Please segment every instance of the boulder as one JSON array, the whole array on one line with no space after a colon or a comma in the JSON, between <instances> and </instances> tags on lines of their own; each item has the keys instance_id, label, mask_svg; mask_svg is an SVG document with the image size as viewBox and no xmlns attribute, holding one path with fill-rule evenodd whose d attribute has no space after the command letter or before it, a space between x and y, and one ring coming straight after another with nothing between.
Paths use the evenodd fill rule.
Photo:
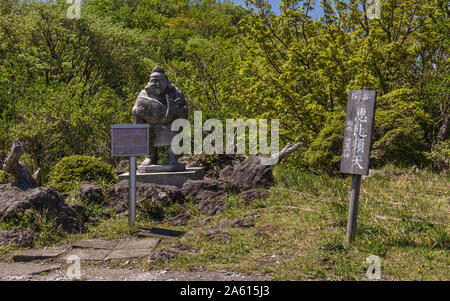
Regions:
<instances>
[{"instance_id":1,"label":"boulder","mask_svg":"<svg viewBox=\"0 0 450 301\"><path fill-rule=\"evenodd\" d=\"M269 158L261 155L253 155L241 162L238 162L228 166L221 170L219 174L218 180L226 184L227 188L233 189L238 191L242 191L256 188L257 187L265 187L271 185L274 180L272 170L272 164L278 163L302 146L302 144L298 143L293 146L289 142L281 151L271 155ZM264 159L264 165L262 163Z\"/></svg>"},{"instance_id":2,"label":"boulder","mask_svg":"<svg viewBox=\"0 0 450 301\"><path fill-rule=\"evenodd\" d=\"M105 197L101 188L94 184L85 182L83 183L82 183L78 197L79 199L89 203L100 204L101 204L105 201Z\"/></svg>"},{"instance_id":3,"label":"boulder","mask_svg":"<svg viewBox=\"0 0 450 301\"><path fill-rule=\"evenodd\" d=\"M28 247L32 245L33 241L37 239L38 235L33 231L29 229L15 229L13 230L0 232L0 246L7 246L16 245L20 247Z\"/></svg>"},{"instance_id":4,"label":"boulder","mask_svg":"<svg viewBox=\"0 0 450 301\"><path fill-rule=\"evenodd\" d=\"M210 180L206 179L196 181L190 180L186 181L183 186L182 189L183 194L186 199L192 199L195 205L199 210L200 213L207 215L212 215L220 213L224 211L226 207L225 206L224 199L227 195L226 187L222 182L215 180Z\"/></svg>"},{"instance_id":5,"label":"boulder","mask_svg":"<svg viewBox=\"0 0 450 301\"><path fill-rule=\"evenodd\" d=\"M70 206L75 212L80 219L85 223L89 221L89 217L86 206L85 206L81 204L71 204Z\"/></svg>"},{"instance_id":6,"label":"boulder","mask_svg":"<svg viewBox=\"0 0 450 301\"><path fill-rule=\"evenodd\" d=\"M241 155L221 154L216 156L209 156L205 154L194 154L190 155L186 155L179 159L180 162L185 164L189 167L205 167L205 177L213 179L217 179L220 171L227 166L231 165L236 164L245 160L245 157Z\"/></svg>"},{"instance_id":7,"label":"boulder","mask_svg":"<svg viewBox=\"0 0 450 301\"><path fill-rule=\"evenodd\" d=\"M243 191L240 195L244 201L245 203L249 203L259 199L263 199L267 197L270 194L269 191L265 190L252 189L250 190Z\"/></svg>"},{"instance_id":8,"label":"boulder","mask_svg":"<svg viewBox=\"0 0 450 301\"><path fill-rule=\"evenodd\" d=\"M174 226L182 226L187 225L188 222L191 217L191 216L189 213L185 212L181 212L181 213L168 219L169 224L173 225Z\"/></svg>"},{"instance_id":9,"label":"boulder","mask_svg":"<svg viewBox=\"0 0 450 301\"><path fill-rule=\"evenodd\" d=\"M56 218L56 223L62 227L67 232L77 232L85 229L84 223L80 220L74 210L64 201L64 197L50 187L40 187L23 190L12 184L2 184L0 187L0 220L18 217L19 214L28 209L34 209L43 214L47 214Z\"/></svg>"},{"instance_id":10,"label":"boulder","mask_svg":"<svg viewBox=\"0 0 450 301\"><path fill-rule=\"evenodd\" d=\"M183 201L183 196L180 188L174 186L164 185L160 185L152 183L146 183L136 182L136 202L138 203L144 200L148 200L162 207L169 207L172 203ZM123 180L108 189L106 193L108 200L108 205L114 209L118 213L126 211L128 207L129 189L129 184L127 180Z\"/></svg>"},{"instance_id":11,"label":"boulder","mask_svg":"<svg viewBox=\"0 0 450 301\"><path fill-rule=\"evenodd\" d=\"M273 183L274 180L271 165L264 165L260 164L260 155L254 155L241 162L226 167L220 171L218 180L224 183L229 188L239 191L252 189L256 187L260 187L267 186Z\"/></svg>"}]
</instances>

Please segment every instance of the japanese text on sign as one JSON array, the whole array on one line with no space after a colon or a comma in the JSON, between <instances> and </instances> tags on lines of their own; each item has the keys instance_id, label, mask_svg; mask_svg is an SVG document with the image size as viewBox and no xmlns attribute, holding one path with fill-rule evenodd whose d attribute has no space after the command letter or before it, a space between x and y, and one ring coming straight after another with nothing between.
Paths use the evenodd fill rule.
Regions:
<instances>
[{"instance_id":1,"label":"japanese text on sign","mask_svg":"<svg viewBox=\"0 0 450 301\"><path fill-rule=\"evenodd\" d=\"M348 100L346 120L340 171L343 173L367 175L369 170L369 163L371 144L371 134L374 116L376 92L371 90L350 90Z\"/></svg>"}]
</instances>

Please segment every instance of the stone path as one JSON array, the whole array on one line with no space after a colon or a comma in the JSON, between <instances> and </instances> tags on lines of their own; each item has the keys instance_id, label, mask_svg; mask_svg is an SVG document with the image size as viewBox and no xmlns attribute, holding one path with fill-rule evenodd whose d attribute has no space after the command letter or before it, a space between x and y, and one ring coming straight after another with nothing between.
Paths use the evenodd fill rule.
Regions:
<instances>
[{"instance_id":1,"label":"stone path","mask_svg":"<svg viewBox=\"0 0 450 301\"><path fill-rule=\"evenodd\" d=\"M236 273L203 271L195 272L165 271L148 271L129 266L129 268L114 268L107 263L121 260L121 266L127 266L132 259L143 257L150 257L161 239L153 237L153 238L123 240L119 242L90 239L82 240L66 248L54 249L30 249L13 255L13 263L0 263L0 280L70 280L67 274L67 264L72 264L68 260L72 256L78 256L81 262L82 280L106 280L115 281L120 280L141 281L164 280L185 280L189 281L210 280L237 281L260 280L269 280L260 275L244 276ZM103 266L84 264L82 262L105 262ZM172 237L180 233L152 233L161 236L167 235ZM41 261L57 262L61 264L49 264ZM41 263L37 263L40 259Z\"/></svg>"},{"instance_id":2,"label":"stone path","mask_svg":"<svg viewBox=\"0 0 450 301\"><path fill-rule=\"evenodd\" d=\"M80 260L93 261L101 261L122 259L124 260L142 257L149 257L161 239L157 238L146 238L144 239L136 239L126 240L119 242L96 240L91 239L79 241L73 245L69 252L69 248L56 250L46 249L33 249L24 251L18 254L13 255L13 260L16 262L28 262L36 260L51 259L55 259L64 254L65 256L58 259L64 261L73 256L78 256Z\"/></svg>"},{"instance_id":3,"label":"stone path","mask_svg":"<svg viewBox=\"0 0 450 301\"><path fill-rule=\"evenodd\" d=\"M60 265L56 265L27 263L0 263L0 280L23 280L31 278L32 275L52 271L60 268Z\"/></svg>"},{"instance_id":4,"label":"stone path","mask_svg":"<svg viewBox=\"0 0 450 301\"><path fill-rule=\"evenodd\" d=\"M141 257L146 257L150 256L153 250L160 241L160 238L145 238L147 239L135 240L129 240L121 241L115 249L109 254L105 260L128 259L136 258Z\"/></svg>"},{"instance_id":5,"label":"stone path","mask_svg":"<svg viewBox=\"0 0 450 301\"><path fill-rule=\"evenodd\" d=\"M31 249L23 252L19 254L17 254L13 256L13 260L16 262L29 262L35 260L39 260L55 258L63 254L68 250L66 249L55 249L57 250L49 249Z\"/></svg>"},{"instance_id":6,"label":"stone path","mask_svg":"<svg viewBox=\"0 0 450 301\"><path fill-rule=\"evenodd\" d=\"M112 250L118 243L114 241L107 241L95 239L86 239L78 242L72 245L73 248L85 248Z\"/></svg>"}]
</instances>

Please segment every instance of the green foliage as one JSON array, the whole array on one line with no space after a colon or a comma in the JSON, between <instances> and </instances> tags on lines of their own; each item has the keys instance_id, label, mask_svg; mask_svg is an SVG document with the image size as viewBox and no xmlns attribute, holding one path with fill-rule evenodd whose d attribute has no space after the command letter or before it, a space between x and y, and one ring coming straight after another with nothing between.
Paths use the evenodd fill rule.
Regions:
<instances>
[{"instance_id":1,"label":"green foliage","mask_svg":"<svg viewBox=\"0 0 450 301\"><path fill-rule=\"evenodd\" d=\"M426 145L424 139L424 133L423 129L417 122L417 118L397 110L380 110L376 112L374 133L373 133L375 142L373 144L371 157L373 166L380 166L390 161L402 165L416 164L418 165L424 161L424 156L423 154L426 149Z\"/></svg>"},{"instance_id":2,"label":"green foliage","mask_svg":"<svg viewBox=\"0 0 450 301\"><path fill-rule=\"evenodd\" d=\"M38 240L33 244L36 246L44 246L49 245L58 241L62 238L66 236L66 232L62 229L61 225L56 224L56 217L53 216L45 212L42 213L33 209L28 209L23 212L14 218L7 220L3 220L0 225L0 230L23 229L28 228L39 234Z\"/></svg>"},{"instance_id":3,"label":"green foliage","mask_svg":"<svg viewBox=\"0 0 450 301\"><path fill-rule=\"evenodd\" d=\"M337 113L332 115L328 118L318 136L311 144L305 155L310 166L317 170L332 174L338 173L339 169L341 156L345 122L346 115L343 113Z\"/></svg>"},{"instance_id":4,"label":"green foliage","mask_svg":"<svg viewBox=\"0 0 450 301\"><path fill-rule=\"evenodd\" d=\"M61 192L68 192L76 188L78 183L82 181L86 181L97 184L103 182L112 183L117 181L117 176L113 171L112 166L102 161L102 159L88 156L74 155L76 156L65 157L53 167L49 176L49 185Z\"/></svg>"},{"instance_id":5,"label":"green foliage","mask_svg":"<svg viewBox=\"0 0 450 301\"><path fill-rule=\"evenodd\" d=\"M426 154L428 159L430 159L432 163L433 168L437 171L448 173L450 172L450 140L446 139L448 140L444 141L439 144L434 146L432 152L427 152Z\"/></svg>"},{"instance_id":6,"label":"green foliage","mask_svg":"<svg viewBox=\"0 0 450 301\"><path fill-rule=\"evenodd\" d=\"M0 184L5 184L14 182L14 180L13 176L6 172L2 170L0 170Z\"/></svg>"},{"instance_id":7,"label":"green foliage","mask_svg":"<svg viewBox=\"0 0 450 301\"><path fill-rule=\"evenodd\" d=\"M64 157L79 154L100 157L113 165L117 160L110 157L109 124L132 123L130 111L137 94L146 84L151 69L156 65L163 65L173 83L184 91L192 116L193 110L201 110L205 119L250 118L279 119L281 144L301 141L308 147L308 153L296 153L286 160L293 165L334 173L342 142L338 142L338 120L332 122L330 117L345 112L348 89L370 87L378 92L376 127L377 132L373 139L375 166L391 163L406 165L431 163L436 170L446 170L446 144L437 138L449 113L448 9L445 1L412 0L398 1L384 0L380 20L368 20L362 8L364 1L320 1L325 14L316 20L310 17L316 2L309 0L281 0L280 14L274 14L268 1L248 0L253 9L246 9L226 1L152 0L83 0L80 20L67 19L68 2L62 1L19 1L9 0L0 2L0 157L5 156L12 138L21 138L33 169L42 168L44 183L52 166Z\"/></svg>"},{"instance_id":8,"label":"green foliage","mask_svg":"<svg viewBox=\"0 0 450 301\"><path fill-rule=\"evenodd\" d=\"M136 208L140 219L149 220L154 220L159 221L165 218L165 208L160 204L156 202L151 200L146 199L139 202L137 202Z\"/></svg>"}]
</instances>

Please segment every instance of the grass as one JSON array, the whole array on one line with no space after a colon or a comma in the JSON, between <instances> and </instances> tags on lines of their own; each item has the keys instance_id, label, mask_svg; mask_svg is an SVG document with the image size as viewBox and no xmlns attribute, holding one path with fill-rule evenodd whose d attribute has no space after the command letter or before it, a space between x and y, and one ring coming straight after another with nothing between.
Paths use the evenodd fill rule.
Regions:
<instances>
[{"instance_id":1,"label":"grass","mask_svg":"<svg viewBox=\"0 0 450 301\"><path fill-rule=\"evenodd\" d=\"M225 243L219 240L206 240L202 235L184 236L180 241L192 244L202 251L197 255L185 254L170 262L144 266L150 269L162 268L166 269L189 270L201 269L237 271L243 273L265 273L275 280L368 280L366 272L370 265L365 260L371 255L379 256L381 264L381 280L450 280L450 253L449 222L450 178L426 172L411 173L408 169L394 169L390 167L362 180L356 241L348 247L345 243L348 199L351 177L339 178L317 175L279 168L275 170L276 184L270 189L270 198L247 205L236 195L231 196L226 204L230 207L205 228L216 226L230 232L233 237L231 243ZM254 212L259 215L255 227L248 229L238 229L221 226L225 220L243 217ZM194 220L183 229L187 231L193 229ZM168 247L162 243L159 248Z\"/></svg>"},{"instance_id":2,"label":"grass","mask_svg":"<svg viewBox=\"0 0 450 301\"><path fill-rule=\"evenodd\" d=\"M269 190L269 198L247 204L236 194L232 194L227 201L228 209L216 216L212 222L203 228L218 227L232 234L231 243L218 239L206 239L202 234L184 235L178 241L191 244L199 251L193 254L186 253L169 262L146 263L145 258L136 264L143 269L158 269L192 271L205 269L265 274L272 280L368 280L366 273L371 264L365 261L371 254L380 257L382 280L450 280L450 239L449 235L450 191L450 178L425 171L413 172L407 169L385 168L362 180L356 240L349 247L345 243L348 201L351 178L330 177L276 167L274 171L276 182ZM118 218L103 218L98 225L90 225L87 233L70 235L60 240L59 244L68 244L83 238L96 238L115 240L134 237L138 229L129 229L126 217ZM137 226L149 225L185 231L200 229L193 226L197 220L207 218L199 215L192 203L188 203L185 207L193 216L187 225L182 227L171 227L164 219L149 221L142 217L137 220ZM232 219L242 218L252 213L258 214L254 227L243 229L226 227L226 222ZM173 242L164 240L157 248L166 248ZM172 216L181 209L175 204L169 211ZM10 253L12 248L0 248L0 255Z\"/></svg>"}]
</instances>

